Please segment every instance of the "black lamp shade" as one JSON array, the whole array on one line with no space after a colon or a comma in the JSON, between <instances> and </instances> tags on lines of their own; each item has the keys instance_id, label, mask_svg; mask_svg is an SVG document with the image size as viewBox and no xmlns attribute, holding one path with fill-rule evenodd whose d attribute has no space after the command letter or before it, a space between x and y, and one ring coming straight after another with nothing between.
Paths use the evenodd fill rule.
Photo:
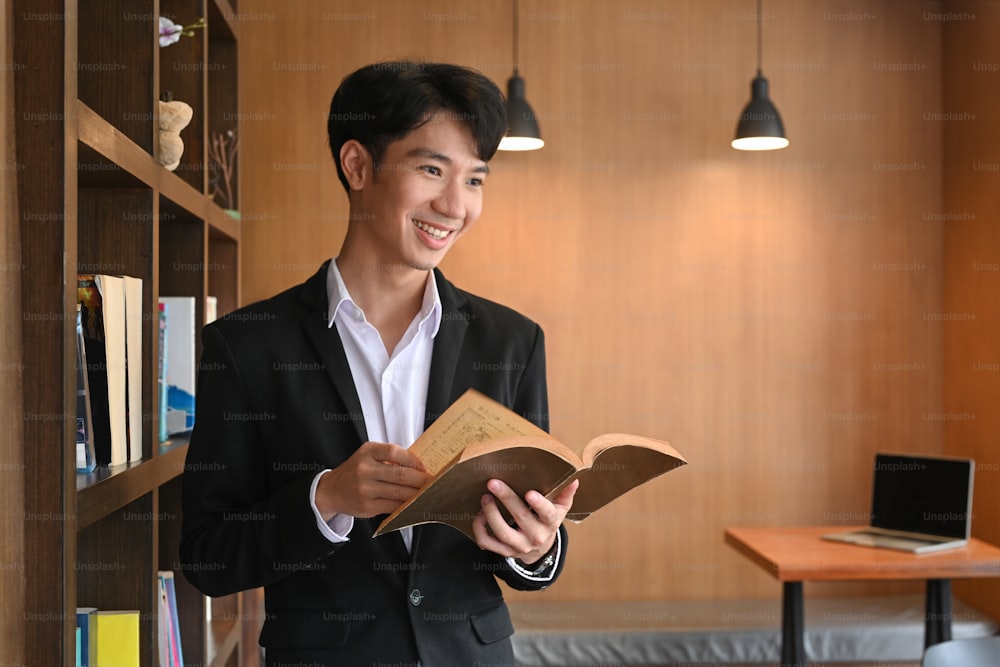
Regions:
<instances>
[{"instance_id":1,"label":"black lamp shade","mask_svg":"<svg viewBox=\"0 0 1000 667\"><path fill-rule=\"evenodd\" d=\"M731 144L733 148L744 150L772 150L786 147L789 143L779 113L768 97L768 81L758 72L751 85L751 100L744 109L739 119L734 140Z\"/></svg>"},{"instance_id":2,"label":"black lamp shade","mask_svg":"<svg viewBox=\"0 0 1000 667\"><path fill-rule=\"evenodd\" d=\"M508 132L499 145L500 150L516 151L533 150L540 148L544 145L535 115L525 98L525 82L516 72L508 81L507 114Z\"/></svg>"}]
</instances>

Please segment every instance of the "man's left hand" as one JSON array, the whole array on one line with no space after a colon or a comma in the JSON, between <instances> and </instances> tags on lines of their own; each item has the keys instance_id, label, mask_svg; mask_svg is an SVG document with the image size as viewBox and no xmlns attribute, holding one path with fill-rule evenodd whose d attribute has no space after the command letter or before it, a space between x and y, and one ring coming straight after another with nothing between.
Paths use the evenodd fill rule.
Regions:
<instances>
[{"instance_id":1,"label":"man's left hand","mask_svg":"<svg viewBox=\"0 0 1000 667\"><path fill-rule=\"evenodd\" d=\"M514 557L529 567L543 557L553 547L559 527L570 509L579 483L576 479L550 501L537 491L528 491L522 500L506 483L493 478L487 484L488 493L482 497L482 510L473 521L473 530L478 546L505 557ZM501 512L498 503L502 504L513 520L514 525L510 525Z\"/></svg>"}]
</instances>

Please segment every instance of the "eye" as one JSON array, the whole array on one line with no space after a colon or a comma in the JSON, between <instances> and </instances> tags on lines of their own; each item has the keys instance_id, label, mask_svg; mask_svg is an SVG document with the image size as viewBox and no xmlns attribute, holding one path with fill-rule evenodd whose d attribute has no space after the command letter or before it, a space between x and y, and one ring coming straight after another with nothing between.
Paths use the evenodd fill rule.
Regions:
<instances>
[{"instance_id":1,"label":"eye","mask_svg":"<svg viewBox=\"0 0 1000 667\"><path fill-rule=\"evenodd\" d=\"M484 183L484 179L477 177L473 177L468 180L467 183L475 187L482 187Z\"/></svg>"},{"instance_id":2,"label":"eye","mask_svg":"<svg viewBox=\"0 0 1000 667\"><path fill-rule=\"evenodd\" d=\"M440 168L436 166L432 165L421 165L420 169L432 175L437 176L441 176L442 172Z\"/></svg>"}]
</instances>

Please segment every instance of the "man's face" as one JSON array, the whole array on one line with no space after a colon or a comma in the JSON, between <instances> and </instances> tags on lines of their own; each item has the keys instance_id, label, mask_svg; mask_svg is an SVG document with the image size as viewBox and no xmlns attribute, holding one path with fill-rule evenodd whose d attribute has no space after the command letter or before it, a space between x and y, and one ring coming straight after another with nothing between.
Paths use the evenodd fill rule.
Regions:
<instances>
[{"instance_id":1,"label":"man's face","mask_svg":"<svg viewBox=\"0 0 1000 667\"><path fill-rule=\"evenodd\" d=\"M475 223L481 213L483 197L483 183L488 172L487 164L477 157L475 144L467 127L446 112L441 112L403 138L389 145L382 163L375 168L373 179L367 179L361 190L355 192L358 208L352 207L353 223L386 268L395 269L403 266L427 271L438 265L452 245Z\"/></svg>"}]
</instances>

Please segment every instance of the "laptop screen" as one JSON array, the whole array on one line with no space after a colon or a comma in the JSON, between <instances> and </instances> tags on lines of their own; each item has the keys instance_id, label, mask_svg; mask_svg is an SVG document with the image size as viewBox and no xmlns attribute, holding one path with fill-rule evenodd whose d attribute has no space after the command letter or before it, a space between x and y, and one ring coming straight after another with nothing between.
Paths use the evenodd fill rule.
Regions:
<instances>
[{"instance_id":1,"label":"laptop screen","mask_svg":"<svg viewBox=\"0 0 1000 667\"><path fill-rule=\"evenodd\" d=\"M962 539L969 538L971 526L973 464L971 460L878 453L875 458L871 525L880 528Z\"/></svg>"}]
</instances>

